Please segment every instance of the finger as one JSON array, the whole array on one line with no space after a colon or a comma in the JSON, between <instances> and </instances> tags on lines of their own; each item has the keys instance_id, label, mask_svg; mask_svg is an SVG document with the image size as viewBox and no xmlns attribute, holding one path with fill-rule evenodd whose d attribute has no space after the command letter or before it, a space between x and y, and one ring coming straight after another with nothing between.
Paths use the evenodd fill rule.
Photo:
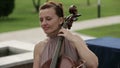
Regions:
<instances>
[{"instance_id":1,"label":"finger","mask_svg":"<svg viewBox=\"0 0 120 68\"><path fill-rule=\"evenodd\" d=\"M62 30L61 30L57 33L60 34L64 34Z\"/></svg>"},{"instance_id":2,"label":"finger","mask_svg":"<svg viewBox=\"0 0 120 68\"><path fill-rule=\"evenodd\" d=\"M64 34L59 34L56 36L60 36L64 37Z\"/></svg>"},{"instance_id":3,"label":"finger","mask_svg":"<svg viewBox=\"0 0 120 68\"><path fill-rule=\"evenodd\" d=\"M64 29L60 29L59 33L58 31L58 36L64 36L65 32Z\"/></svg>"},{"instance_id":4,"label":"finger","mask_svg":"<svg viewBox=\"0 0 120 68\"><path fill-rule=\"evenodd\" d=\"M59 32L61 33L65 33L67 30L65 28L61 28Z\"/></svg>"},{"instance_id":5,"label":"finger","mask_svg":"<svg viewBox=\"0 0 120 68\"><path fill-rule=\"evenodd\" d=\"M65 29L63 28L59 30L58 34L64 34L65 33Z\"/></svg>"}]
</instances>

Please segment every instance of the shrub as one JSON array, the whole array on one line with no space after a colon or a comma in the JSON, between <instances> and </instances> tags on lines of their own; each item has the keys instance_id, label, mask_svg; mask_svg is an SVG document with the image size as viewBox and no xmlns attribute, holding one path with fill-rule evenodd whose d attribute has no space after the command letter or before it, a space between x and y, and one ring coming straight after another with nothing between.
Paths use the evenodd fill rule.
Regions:
<instances>
[{"instance_id":1,"label":"shrub","mask_svg":"<svg viewBox=\"0 0 120 68\"><path fill-rule=\"evenodd\" d=\"M8 17L8 15L10 15L13 11L15 4L14 5L14 0L0 0L0 18Z\"/></svg>"}]
</instances>

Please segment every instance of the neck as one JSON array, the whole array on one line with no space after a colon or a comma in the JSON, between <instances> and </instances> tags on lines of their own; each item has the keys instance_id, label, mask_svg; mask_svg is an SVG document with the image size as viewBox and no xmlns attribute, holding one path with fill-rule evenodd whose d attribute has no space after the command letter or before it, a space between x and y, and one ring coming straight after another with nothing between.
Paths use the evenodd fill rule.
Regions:
<instances>
[{"instance_id":1,"label":"neck","mask_svg":"<svg viewBox=\"0 0 120 68\"><path fill-rule=\"evenodd\" d=\"M52 38L58 37L57 36L57 35L59 31L59 29L49 34L47 34L47 37Z\"/></svg>"},{"instance_id":2,"label":"neck","mask_svg":"<svg viewBox=\"0 0 120 68\"><path fill-rule=\"evenodd\" d=\"M58 33L61 28L61 25L59 25L58 29L55 30L49 34L47 34L47 37L52 38L56 37Z\"/></svg>"},{"instance_id":3,"label":"neck","mask_svg":"<svg viewBox=\"0 0 120 68\"><path fill-rule=\"evenodd\" d=\"M52 38L58 37L57 36L57 34L50 34L48 35L47 36L47 37Z\"/></svg>"}]
</instances>

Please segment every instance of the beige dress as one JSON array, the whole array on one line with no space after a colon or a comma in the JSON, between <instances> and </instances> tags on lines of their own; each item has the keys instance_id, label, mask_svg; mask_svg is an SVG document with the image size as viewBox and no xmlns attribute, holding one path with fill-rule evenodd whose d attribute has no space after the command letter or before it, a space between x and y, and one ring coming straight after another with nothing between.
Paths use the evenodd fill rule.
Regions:
<instances>
[{"instance_id":1,"label":"beige dress","mask_svg":"<svg viewBox=\"0 0 120 68\"><path fill-rule=\"evenodd\" d=\"M51 59L55 49L58 41L58 37L53 37L55 38L49 38L43 51L40 57L40 68L41 68L41 66L45 63L50 59ZM64 48L63 52L64 50L64 55L70 57L73 61L78 62L79 59L80 61L80 57L78 56L78 52L77 51L70 43L67 39L64 39L63 43L63 47L61 48Z\"/></svg>"}]
</instances>

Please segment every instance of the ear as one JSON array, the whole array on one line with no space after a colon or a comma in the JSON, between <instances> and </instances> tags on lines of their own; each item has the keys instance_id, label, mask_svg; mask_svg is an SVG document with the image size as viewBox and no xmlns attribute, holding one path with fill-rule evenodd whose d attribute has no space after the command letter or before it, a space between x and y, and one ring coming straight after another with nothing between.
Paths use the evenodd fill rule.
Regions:
<instances>
[{"instance_id":1,"label":"ear","mask_svg":"<svg viewBox=\"0 0 120 68\"><path fill-rule=\"evenodd\" d=\"M59 22L60 20L60 24L62 24L64 22L64 18L62 17L60 17Z\"/></svg>"}]
</instances>

